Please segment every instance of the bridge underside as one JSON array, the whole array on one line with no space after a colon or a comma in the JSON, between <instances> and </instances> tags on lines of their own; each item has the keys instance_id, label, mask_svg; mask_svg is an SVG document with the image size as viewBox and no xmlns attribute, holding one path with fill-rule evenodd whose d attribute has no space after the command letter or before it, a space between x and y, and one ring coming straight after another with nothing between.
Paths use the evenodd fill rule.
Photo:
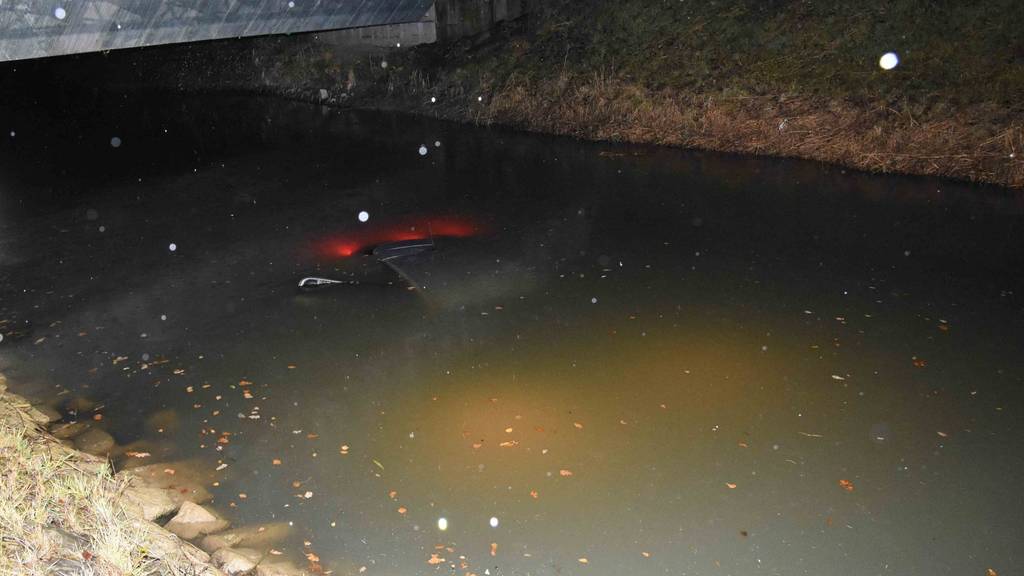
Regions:
<instances>
[{"instance_id":1,"label":"bridge underside","mask_svg":"<svg viewBox=\"0 0 1024 576\"><path fill-rule=\"evenodd\" d=\"M0 61L5 61L146 46L249 36L334 30L420 21L435 0L0 0Z\"/></svg>"}]
</instances>

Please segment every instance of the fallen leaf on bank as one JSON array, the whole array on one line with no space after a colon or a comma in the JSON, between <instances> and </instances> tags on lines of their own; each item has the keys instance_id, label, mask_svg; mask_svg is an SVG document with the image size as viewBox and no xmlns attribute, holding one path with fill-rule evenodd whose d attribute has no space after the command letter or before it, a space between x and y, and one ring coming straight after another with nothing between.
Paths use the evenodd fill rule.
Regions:
<instances>
[{"instance_id":1,"label":"fallen leaf on bank","mask_svg":"<svg viewBox=\"0 0 1024 576\"><path fill-rule=\"evenodd\" d=\"M151 456L150 452L127 451L126 456L137 458L146 458Z\"/></svg>"},{"instance_id":2,"label":"fallen leaf on bank","mask_svg":"<svg viewBox=\"0 0 1024 576\"><path fill-rule=\"evenodd\" d=\"M440 557L437 553L432 553L430 557L426 562L431 565L435 565L440 564L446 561L445 559Z\"/></svg>"},{"instance_id":3,"label":"fallen leaf on bank","mask_svg":"<svg viewBox=\"0 0 1024 576\"><path fill-rule=\"evenodd\" d=\"M173 475L177 472L173 469L169 468L166 468L162 471L166 474L171 475Z\"/></svg>"},{"instance_id":4,"label":"fallen leaf on bank","mask_svg":"<svg viewBox=\"0 0 1024 576\"><path fill-rule=\"evenodd\" d=\"M844 490L848 492L852 492L855 490L854 485L851 481L844 479L840 479L838 482L839 486Z\"/></svg>"},{"instance_id":5,"label":"fallen leaf on bank","mask_svg":"<svg viewBox=\"0 0 1024 576\"><path fill-rule=\"evenodd\" d=\"M559 472L560 476L567 477L573 476L573 472L571 470L565 469L561 469Z\"/></svg>"},{"instance_id":6,"label":"fallen leaf on bank","mask_svg":"<svg viewBox=\"0 0 1024 576\"><path fill-rule=\"evenodd\" d=\"M82 551L82 555L83 559L87 561L91 560L94 556L91 552L87 551Z\"/></svg>"}]
</instances>

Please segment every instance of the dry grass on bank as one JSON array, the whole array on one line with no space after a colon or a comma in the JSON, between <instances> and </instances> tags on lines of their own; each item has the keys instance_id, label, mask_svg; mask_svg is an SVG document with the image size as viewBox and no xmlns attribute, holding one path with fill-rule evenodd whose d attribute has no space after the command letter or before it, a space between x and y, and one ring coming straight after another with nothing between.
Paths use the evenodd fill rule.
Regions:
<instances>
[{"instance_id":1,"label":"dry grass on bank","mask_svg":"<svg viewBox=\"0 0 1024 576\"><path fill-rule=\"evenodd\" d=\"M0 575L27 575L64 573L84 576L135 575L167 573L164 563L149 557L145 548L145 533L132 520L117 501L121 486L114 482L107 471L90 472L78 467L71 454L58 450L54 442L29 429L1 425L0 431Z\"/></svg>"},{"instance_id":2,"label":"dry grass on bank","mask_svg":"<svg viewBox=\"0 0 1024 576\"><path fill-rule=\"evenodd\" d=\"M536 82L511 82L495 90L479 108L469 107L473 120L484 124L496 123L535 131L575 136L587 139L659 144L713 150L805 158L839 164L868 171L921 174L1024 187L1024 123L1001 124L982 121L993 113L982 106L958 110L943 119L917 119L910 113L882 105L868 107L810 97L763 96L755 97L702 94L653 93L642 87L601 77L579 78L565 75L557 80Z\"/></svg>"}]
</instances>

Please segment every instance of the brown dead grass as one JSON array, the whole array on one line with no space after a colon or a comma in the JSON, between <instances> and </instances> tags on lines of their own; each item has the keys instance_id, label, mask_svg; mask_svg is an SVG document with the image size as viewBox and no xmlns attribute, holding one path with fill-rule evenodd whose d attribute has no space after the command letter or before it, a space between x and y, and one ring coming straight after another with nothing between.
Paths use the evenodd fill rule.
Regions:
<instances>
[{"instance_id":1,"label":"brown dead grass","mask_svg":"<svg viewBox=\"0 0 1024 576\"><path fill-rule=\"evenodd\" d=\"M466 119L485 124L496 123L534 131L574 136L587 139L668 145L722 151L804 158L839 164L862 170L938 176L1024 188L1024 124L1018 121L1008 126L983 121L994 114L983 106L958 110L954 116L924 120L887 106L868 106L804 97L769 96L759 97L731 97L719 95L652 93L641 87L597 75L581 78L564 75L555 81L513 82L501 87L482 106L465 108Z\"/></svg>"}]
</instances>

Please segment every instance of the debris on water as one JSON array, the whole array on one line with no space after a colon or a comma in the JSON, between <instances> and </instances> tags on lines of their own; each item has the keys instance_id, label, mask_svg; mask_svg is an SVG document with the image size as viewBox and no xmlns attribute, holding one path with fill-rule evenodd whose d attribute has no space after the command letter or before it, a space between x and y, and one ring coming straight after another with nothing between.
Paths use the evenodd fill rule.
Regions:
<instances>
[{"instance_id":1,"label":"debris on water","mask_svg":"<svg viewBox=\"0 0 1024 576\"><path fill-rule=\"evenodd\" d=\"M840 479L837 484L844 490L848 492L852 492L855 490L854 485L851 481L844 479Z\"/></svg>"}]
</instances>

